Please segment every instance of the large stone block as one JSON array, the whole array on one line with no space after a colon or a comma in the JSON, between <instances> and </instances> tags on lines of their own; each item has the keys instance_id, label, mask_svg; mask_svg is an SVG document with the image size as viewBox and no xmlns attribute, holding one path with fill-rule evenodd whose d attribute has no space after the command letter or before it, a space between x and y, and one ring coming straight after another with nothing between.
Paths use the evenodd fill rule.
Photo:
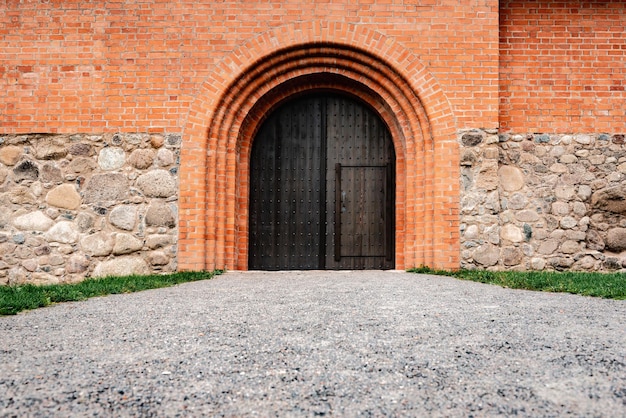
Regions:
<instances>
[{"instance_id":1,"label":"large stone block","mask_svg":"<svg viewBox=\"0 0 626 418\"><path fill-rule=\"evenodd\" d=\"M66 221L61 221L56 224L51 228L47 231L44 237L48 242L57 242L67 244L71 244L77 242L79 238L79 232L76 226L72 222Z\"/></svg>"},{"instance_id":2,"label":"large stone block","mask_svg":"<svg viewBox=\"0 0 626 418\"><path fill-rule=\"evenodd\" d=\"M116 234L114 247L113 248L113 255L120 255L129 254L140 250L143 246L143 241L138 239L131 235L126 233L120 233Z\"/></svg>"},{"instance_id":3,"label":"large stone block","mask_svg":"<svg viewBox=\"0 0 626 418\"><path fill-rule=\"evenodd\" d=\"M115 170L120 168L124 165L125 161L125 153L122 148L112 147L108 147L101 150L98 157L98 164L101 169L106 171Z\"/></svg>"},{"instance_id":4,"label":"large stone block","mask_svg":"<svg viewBox=\"0 0 626 418\"><path fill-rule=\"evenodd\" d=\"M176 221L173 213L170 207L167 203L160 201L153 201L148 208L145 217L145 221L147 226L162 226L172 228L176 226Z\"/></svg>"},{"instance_id":5,"label":"large stone block","mask_svg":"<svg viewBox=\"0 0 626 418\"><path fill-rule=\"evenodd\" d=\"M115 241L113 236L109 234L103 232L99 232L94 234L87 236L81 239L80 244L83 251L88 254L92 256L106 256L112 253Z\"/></svg>"},{"instance_id":6,"label":"large stone block","mask_svg":"<svg viewBox=\"0 0 626 418\"><path fill-rule=\"evenodd\" d=\"M11 146L0 147L0 163L8 166L12 166L16 164L20 159L23 153L23 148L18 146L14 146L10 145Z\"/></svg>"},{"instance_id":7,"label":"large stone block","mask_svg":"<svg viewBox=\"0 0 626 418\"><path fill-rule=\"evenodd\" d=\"M84 194L85 203L93 203L118 202L127 198L129 186L125 175L117 173L112 173L108 174L102 174L94 175L85 187Z\"/></svg>"},{"instance_id":8,"label":"large stone block","mask_svg":"<svg viewBox=\"0 0 626 418\"><path fill-rule=\"evenodd\" d=\"M164 198L172 196L177 192L176 183L174 178L167 170L158 169L142 175L137 180L137 185L146 196Z\"/></svg>"},{"instance_id":9,"label":"large stone block","mask_svg":"<svg viewBox=\"0 0 626 418\"><path fill-rule=\"evenodd\" d=\"M76 190L75 186L68 184L63 184L52 189L46 196L46 202L50 205L61 208L73 210L79 207L81 203L81 198L79 194Z\"/></svg>"},{"instance_id":10,"label":"large stone block","mask_svg":"<svg viewBox=\"0 0 626 418\"><path fill-rule=\"evenodd\" d=\"M506 165L499 168L498 173L500 187L506 191L516 191L521 189L525 184L523 172L519 168L512 166Z\"/></svg>"},{"instance_id":11,"label":"large stone block","mask_svg":"<svg viewBox=\"0 0 626 418\"><path fill-rule=\"evenodd\" d=\"M622 227L610 229L607 233L606 240L606 248L611 251L616 252L621 252L626 250L626 228L620 228Z\"/></svg>"},{"instance_id":12,"label":"large stone block","mask_svg":"<svg viewBox=\"0 0 626 418\"><path fill-rule=\"evenodd\" d=\"M47 216L41 211L36 211L18 217L14 219L13 224L17 229L29 231L40 231L44 232L49 230L54 224L54 221Z\"/></svg>"},{"instance_id":13,"label":"large stone block","mask_svg":"<svg viewBox=\"0 0 626 418\"><path fill-rule=\"evenodd\" d=\"M593 208L605 211L622 214L626 212L626 185L619 185L621 186L611 187L596 191L591 198L591 203Z\"/></svg>"},{"instance_id":14,"label":"large stone block","mask_svg":"<svg viewBox=\"0 0 626 418\"><path fill-rule=\"evenodd\" d=\"M109 216L109 220L112 225L120 229L132 231L136 224L137 214L137 210L136 206L130 205L121 205L114 208L111 212Z\"/></svg>"},{"instance_id":15,"label":"large stone block","mask_svg":"<svg viewBox=\"0 0 626 418\"><path fill-rule=\"evenodd\" d=\"M146 262L140 257L120 257L102 262L96 266L93 273L93 277L119 276L138 275L145 275L150 273L150 270Z\"/></svg>"}]
</instances>

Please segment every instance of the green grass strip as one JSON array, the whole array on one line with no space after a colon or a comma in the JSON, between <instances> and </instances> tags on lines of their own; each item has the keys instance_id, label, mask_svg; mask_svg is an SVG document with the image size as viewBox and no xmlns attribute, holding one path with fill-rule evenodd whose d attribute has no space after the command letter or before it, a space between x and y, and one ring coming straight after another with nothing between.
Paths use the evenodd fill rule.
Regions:
<instances>
[{"instance_id":1,"label":"green grass strip","mask_svg":"<svg viewBox=\"0 0 626 418\"><path fill-rule=\"evenodd\" d=\"M622 273L567 272L534 272L466 270L451 271L434 270L427 267L411 268L409 272L450 276L461 279L502 286L507 288L569 293L597 297L622 300L626 299L626 274Z\"/></svg>"},{"instance_id":2,"label":"green grass strip","mask_svg":"<svg viewBox=\"0 0 626 418\"><path fill-rule=\"evenodd\" d=\"M30 284L13 286L0 286L0 315L14 315L21 311L39 308L55 303L84 300L92 297L135 292L151 289L169 287L182 283L209 279L222 272L216 271L210 272L203 271L199 272L179 272L171 274L161 275L134 276L95 278L89 278L81 282L72 284L46 285L39 286Z\"/></svg>"}]
</instances>

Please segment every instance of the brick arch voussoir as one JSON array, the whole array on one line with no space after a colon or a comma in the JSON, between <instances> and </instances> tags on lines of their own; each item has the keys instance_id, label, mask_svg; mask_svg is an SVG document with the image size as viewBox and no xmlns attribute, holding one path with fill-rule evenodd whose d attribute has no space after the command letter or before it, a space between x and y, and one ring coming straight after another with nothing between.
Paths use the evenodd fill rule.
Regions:
<instances>
[{"instance_id":1,"label":"brick arch voussoir","mask_svg":"<svg viewBox=\"0 0 626 418\"><path fill-rule=\"evenodd\" d=\"M263 117L261 113L250 116L250 111L265 100L268 93L288 84L292 80L315 73L340 75L368 88L355 89L349 92L370 104L395 131L393 135L400 160L407 163L403 171L421 170L424 177L427 166L416 167L414 162L422 151L439 141L448 142L454 137L454 118L446 98L436 81L412 52L380 33L364 27L340 22L307 22L273 29L247 42L224 59L202 86L191 106L184 130L183 150L181 154L181 174L191 178L193 169L182 169L191 153L206 155L206 163L202 167L206 173L206 184L199 189L205 193L205 198L188 203L189 209L181 208L181 228L179 264L182 268L245 268L247 203L242 197L247 186L247 171L240 169L249 162L245 156L249 151L253 134L250 127L244 127L244 121L258 127ZM411 242L415 241L414 224L407 221L405 230L399 233L400 241L407 242L405 254L399 254L399 258L417 259ZM204 237L204 266L198 266L198 258L189 256L190 248L199 248L189 237ZM408 211L415 211L415 195L403 202ZM181 194L194 194L181 180ZM336 85L325 87L347 91L345 87ZM399 194L401 199L410 192L402 189ZM285 95L298 93L285 88ZM306 57L312 54L317 58L317 62ZM432 194L432 190L424 190L424 194ZM422 254L419 259L428 259Z\"/></svg>"}]
</instances>

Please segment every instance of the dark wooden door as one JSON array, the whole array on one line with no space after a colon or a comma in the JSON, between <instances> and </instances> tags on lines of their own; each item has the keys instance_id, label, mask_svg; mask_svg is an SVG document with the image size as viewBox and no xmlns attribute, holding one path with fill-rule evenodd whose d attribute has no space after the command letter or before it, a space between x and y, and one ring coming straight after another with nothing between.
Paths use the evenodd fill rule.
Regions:
<instances>
[{"instance_id":1,"label":"dark wooden door","mask_svg":"<svg viewBox=\"0 0 626 418\"><path fill-rule=\"evenodd\" d=\"M380 118L367 106L348 97L331 94L315 94L289 101L273 112L262 125L253 143L250 176L249 268L262 270L313 269L389 269L394 267L394 188L395 156L389 132Z\"/></svg>"}]
</instances>

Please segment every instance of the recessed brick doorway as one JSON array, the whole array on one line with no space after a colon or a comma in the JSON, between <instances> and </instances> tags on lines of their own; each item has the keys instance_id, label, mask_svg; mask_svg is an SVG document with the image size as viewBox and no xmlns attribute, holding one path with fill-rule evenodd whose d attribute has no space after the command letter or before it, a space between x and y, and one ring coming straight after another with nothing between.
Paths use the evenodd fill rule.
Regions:
<instances>
[{"instance_id":1,"label":"recessed brick doorway","mask_svg":"<svg viewBox=\"0 0 626 418\"><path fill-rule=\"evenodd\" d=\"M394 269L394 253L395 153L389 130L379 116L363 102L350 96L331 93L313 93L288 100L270 114L260 128L253 142L250 167L249 253L249 268L263 270L305 269Z\"/></svg>"}]
</instances>

